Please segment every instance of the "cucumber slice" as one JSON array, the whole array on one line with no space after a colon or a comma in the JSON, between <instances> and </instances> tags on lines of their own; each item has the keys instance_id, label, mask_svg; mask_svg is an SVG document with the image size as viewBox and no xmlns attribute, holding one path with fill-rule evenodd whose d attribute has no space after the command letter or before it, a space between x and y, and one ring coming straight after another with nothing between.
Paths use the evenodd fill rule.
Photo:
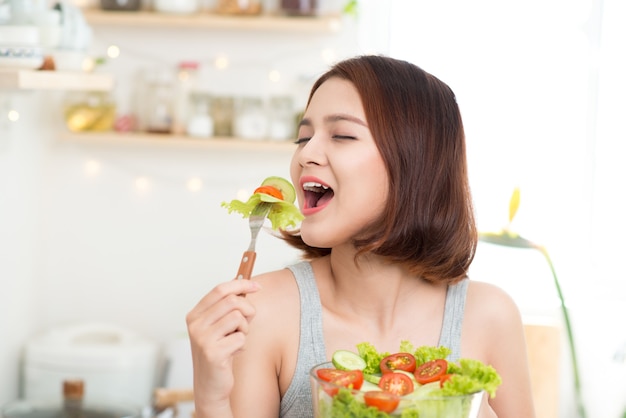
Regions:
<instances>
[{"instance_id":1,"label":"cucumber slice","mask_svg":"<svg viewBox=\"0 0 626 418\"><path fill-rule=\"evenodd\" d=\"M377 383L369 382L371 381L364 380L364 381L360 389L361 392L374 391L380 391L382 390L378 385Z\"/></svg>"},{"instance_id":2,"label":"cucumber slice","mask_svg":"<svg viewBox=\"0 0 626 418\"><path fill-rule=\"evenodd\" d=\"M365 360L355 353L347 350L338 350L334 352L332 358L332 362L335 367L340 370L361 370L365 369L366 365Z\"/></svg>"},{"instance_id":3,"label":"cucumber slice","mask_svg":"<svg viewBox=\"0 0 626 418\"><path fill-rule=\"evenodd\" d=\"M289 203L294 203L296 198L296 193L294 188L292 184L287 180L281 177L275 176L266 178L262 183L261 186L270 186L274 187L280 191L283 196L283 200Z\"/></svg>"},{"instance_id":4,"label":"cucumber slice","mask_svg":"<svg viewBox=\"0 0 626 418\"><path fill-rule=\"evenodd\" d=\"M375 385L378 385L381 379L381 375L373 374L365 374L364 372L364 380Z\"/></svg>"}]
</instances>

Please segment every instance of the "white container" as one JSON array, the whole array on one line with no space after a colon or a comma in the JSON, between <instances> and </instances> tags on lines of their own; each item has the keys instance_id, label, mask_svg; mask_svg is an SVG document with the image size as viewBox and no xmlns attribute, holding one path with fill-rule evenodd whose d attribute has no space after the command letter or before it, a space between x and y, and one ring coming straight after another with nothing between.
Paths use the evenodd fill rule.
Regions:
<instances>
[{"instance_id":1,"label":"white container","mask_svg":"<svg viewBox=\"0 0 626 418\"><path fill-rule=\"evenodd\" d=\"M110 324L88 323L53 329L33 339L26 344L23 365L23 386L22 391L24 399L34 401L57 401L60 396L63 379L81 378L85 383L85 401L100 404L110 403L132 405L140 407L151 405L152 396L155 385L158 349L156 344L122 328Z\"/></svg>"},{"instance_id":2,"label":"white container","mask_svg":"<svg viewBox=\"0 0 626 418\"><path fill-rule=\"evenodd\" d=\"M40 32L38 27L34 25L0 25L0 45L5 46L40 46Z\"/></svg>"},{"instance_id":3,"label":"white container","mask_svg":"<svg viewBox=\"0 0 626 418\"><path fill-rule=\"evenodd\" d=\"M198 12L199 8L198 0L154 0L154 9L158 12L177 14L189 14L193 13Z\"/></svg>"}]
</instances>

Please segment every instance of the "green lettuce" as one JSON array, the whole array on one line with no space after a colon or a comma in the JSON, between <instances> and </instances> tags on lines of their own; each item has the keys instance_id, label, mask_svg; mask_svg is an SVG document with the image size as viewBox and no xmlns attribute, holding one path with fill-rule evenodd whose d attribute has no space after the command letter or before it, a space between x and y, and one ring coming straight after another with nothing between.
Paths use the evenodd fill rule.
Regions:
<instances>
[{"instance_id":1,"label":"green lettuce","mask_svg":"<svg viewBox=\"0 0 626 418\"><path fill-rule=\"evenodd\" d=\"M362 342L364 343L357 344L357 348L359 356L364 359L366 363L366 368L362 370L364 374L374 374L381 373L380 364L381 360L385 357L389 355L389 353L379 353L373 345L367 342Z\"/></svg>"},{"instance_id":2,"label":"green lettuce","mask_svg":"<svg viewBox=\"0 0 626 418\"><path fill-rule=\"evenodd\" d=\"M460 359L458 363L448 362L448 373L453 376L444 384L440 396L454 396L465 395L482 391L487 392L493 399L497 389L502 383L501 378L493 367L473 359ZM421 346L416 348L408 341L401 341L399 352L411 353L415 356L417 366L436 359L445 359L452 353L449 348L441 346ZM367 374L376 374L381 373L380 366L380 361L390 353L385 352L381 353L370 343L364 342L357 345L358 353L365 361L367 365L363 372Z\"/></svg>"},{"instance_id":3,"label":"green lettuce","mask_svg":"<svg viewBox=\"0 0 626 418\"><path fill-rule=\"evenodd\" d=\"M342 388L332 399L332 401L319 401L320 417L325 418L390 418L394 417L405 418L463 418L469 415L471 404L471 400L467 398L433 399L428 399L415 401L412 405L406 407L401 411L395 411L391 414L386 413L379 410L375 407L369 407L351 393L350 390Z\"/></svg>"},{"instance_id":4,"label":"green lettuce","mask_svg":"<svg viewBox=\"0 0 626 418\"><path fill-rule=\"evenodd\" d=\"M221 206L227 208L229 213L236 212L242 215L243 218L248 218L256 206L262 202L271 203L272 205L267 217L271 222L272 229L276 230L280 229L284 230L290 228L296 227L304 217L298 208L294 204L274 197L264 193L255 193L245 202L236 199L229 202L222 202Z\"/></svg>"},{"instance_id":5,"label":"green lettuce","mask_svg":"<svg viewBox=\"0 0 626 418\"><path fill-rule=\"evenodd\" d=\"M418 367L426 362L438 359L446 359L451 354L451 350L449 348L442 346L422 346L410 351L405 351L413 354L416 360L416 364ZM404 344L409 344L408 348L413 347L407 342Z\"/></svg>"},{"instance_id":6,"label":"green lettuce","mask_svg":"<svg viewBox=\"0 0 626 418\"><path fill-rule=\"evenodd\" d=\"M332 404L325 403L321 403L320 408L320 414L322 417L335 418L390 418L390 415L381 411L374 407L369 407L355 399L349 390L341 388L332 400Z\"/></svg>"},{"instance_id":7,"label":"green lettuce","mask_svg":"<svg viewBox=\"0 0 626 418\"><path fill-rule=\"evenodd\" d=\"M477 392L483 390L489 394L491 398L495 397L496 390L502 382L501 378L494 368L477 360L471 359L460 359L458 363L449 363L447 372L453 374L451 378L443 385L442 392L444 396L455 396Z\"/></svg>"}]
</instances>

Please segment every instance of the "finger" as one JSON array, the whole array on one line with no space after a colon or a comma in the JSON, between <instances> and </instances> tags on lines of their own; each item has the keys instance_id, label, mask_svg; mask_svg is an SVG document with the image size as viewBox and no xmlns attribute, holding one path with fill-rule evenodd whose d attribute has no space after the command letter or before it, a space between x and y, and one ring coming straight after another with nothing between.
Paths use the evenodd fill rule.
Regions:
<instances>
[{"instance_id":1,"label":"finger","mask_svg":"<svg viewBox=\"0 0 626 418\"><path fill-rule=\"evenodd\" d=\"M237 295L230 294L211 306L204 308L198 309L189 313L187 317L187 325L191 334L203 334L207 332L211 333L216 332L210 329L214 327L215 323L227 315L234 313L239 317L247 321L252 319L255 314L255 307L244 297Z\"/></svg>"},{"instance_id":2,"label":"finger","mask_svg":"<svg viewBox=\"0 0 626 418\"><path fill-rule=\"evenodd\" d=\"M249 319L242 315L241 311L233 311L228 314L220 319L215 325L215 329L218 335L225 335L227 336L237 332L241 332L244 336L247 335L250 327Z\"/></svg>"},{"instance_id":3,"label":"finger","mask_svg":"<svg viewBox=\"0 0 626 418\"><path fill-rule=\"evenodd\" d=\"M253 293L261 289L261 287L259 283L255 281L245 280L238 280L234 281L230 281L219 284L203 297L190 312L191 317L199 314L208 309L220 300L232 295L244 295L249 293Z\"/></svg>"},{"instance_id":4,"label":"finger","mask_svg":"<svg viewBox=\"0 0 626 418\"><path fill-rule=\"evenodd\" d=\"M216 358L226 358L235 352L241 349L245 341L245 337L249 330L249 321L238 311L233 311L228 314L219 318L216 322L205 328L195 328L190 334L193 344L198 346L206 356Z\"/></svg>"}]
</instances>

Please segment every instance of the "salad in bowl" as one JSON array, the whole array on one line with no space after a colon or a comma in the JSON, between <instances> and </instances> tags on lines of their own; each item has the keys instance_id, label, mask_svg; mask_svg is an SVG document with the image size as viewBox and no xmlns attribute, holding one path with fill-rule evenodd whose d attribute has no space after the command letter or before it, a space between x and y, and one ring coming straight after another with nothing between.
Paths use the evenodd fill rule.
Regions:
<instances>
[{"instance_id":1,"label":"salad in bowl","mask_svg":"<svg viewBox=\"0 0 626 418\"><path fill-rule=\"evenodd\" d=\"M424 346L417 348L403 340L397 353L380 353L369 343L357 344L357 352L338 350L333 354L332 361L320 364L311 369L310 376L313 397L314 417L320 418L477 418L483 396L493 397L502 380L494 368L474 359L461 359L457 362L446 361L451 351L445 347Z\"/></svg>"}]
</instances>

